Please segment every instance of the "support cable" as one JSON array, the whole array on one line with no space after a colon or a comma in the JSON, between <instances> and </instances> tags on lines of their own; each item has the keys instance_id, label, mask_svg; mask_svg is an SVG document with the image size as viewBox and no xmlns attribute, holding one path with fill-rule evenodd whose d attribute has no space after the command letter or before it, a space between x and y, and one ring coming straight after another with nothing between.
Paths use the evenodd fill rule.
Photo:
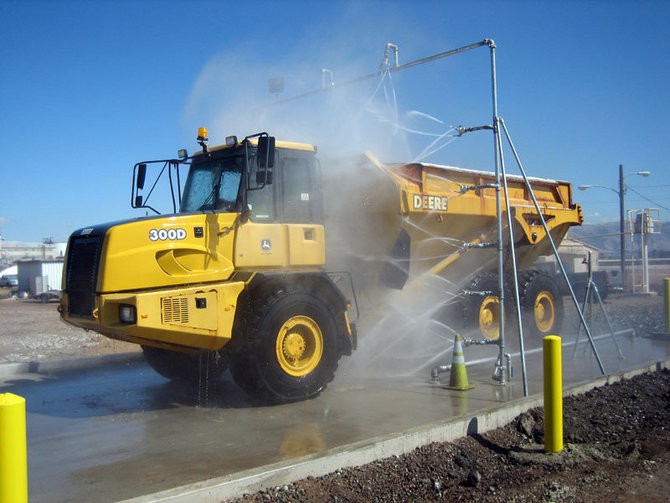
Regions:
<instances>
[{"instance_id":1,"label":"support cable","mask_svg":"<svg viewBox=\"0 0 670 503\"><path fill-rule=\"evenodd\" d=\"M596 348L594 341L576 297L566 271L560 258L558 251L536 198L516 150L511 139L509 132L504 121L501 117L499 120L506 137L508 143L511 149L529 192L535 208L539 216L545 232L550 243L563 277L567 283L570 294L588 338L602 374L605 374L605 370Z\"/></svg>"}]
</instances>

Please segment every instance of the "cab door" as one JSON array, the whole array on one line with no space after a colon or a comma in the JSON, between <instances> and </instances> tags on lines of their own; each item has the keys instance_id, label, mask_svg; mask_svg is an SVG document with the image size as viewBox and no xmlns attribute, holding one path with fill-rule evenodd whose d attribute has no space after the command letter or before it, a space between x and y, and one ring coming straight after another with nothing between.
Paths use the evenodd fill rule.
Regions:
<instances>
[{"instance_id":1,"label":"cab door","mask_svg":"<svg viewBox=\"0 0 670 503\"><path fill-rule=\"evenodd\" d=\"M315 158L311 153L297 151L277 149L278 158L269 182L261 189L249 191L247 197L250 216L248 221L239 226L236 242L236 267L245 268L255 268L259 267L276 268L308 266L323 266L325 262L325 235L322 223L321 195L318 168ZM255 179L255 173L251 169L250 176Z\"/></svg>"}]
</instances>

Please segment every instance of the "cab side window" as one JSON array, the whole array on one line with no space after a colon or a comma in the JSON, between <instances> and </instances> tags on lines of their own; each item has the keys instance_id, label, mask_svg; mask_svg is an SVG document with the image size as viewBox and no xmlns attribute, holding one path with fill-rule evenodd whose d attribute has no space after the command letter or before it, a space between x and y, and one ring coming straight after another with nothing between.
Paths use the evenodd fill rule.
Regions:
<instances>
[{"instance_id":1,"label":"cab side window","mask_svg":"<svg viewBox=\"0 0 670 503\"><path fill-rule=\"evenodd\" d=\"M302 157L287 157L282 160L282 167L281 171L282 175L282 197L283 221L289 223L304 223L313 222L315 217L314 210L316 199L314 191L313 169L311 169L312 160Z\"/></svg>"},{"instance_id":2,"label":"cab side window","mask_svg":"<svg viewBox=\"0 0 670 503\"><path fill-rule=\"evenodd\" d=\"M266 183L262 188L254 190L247 191L247 204L250 211L250 217L253 222L274 222L276 219L276 215L274 199L274 185L270 183ZM258 185L256 184L258 168L255 162L251 162L250 177L250 186L254 187ZM270 170L269 178L271 181L272 175Z\"/></svg>"}]
</instances>

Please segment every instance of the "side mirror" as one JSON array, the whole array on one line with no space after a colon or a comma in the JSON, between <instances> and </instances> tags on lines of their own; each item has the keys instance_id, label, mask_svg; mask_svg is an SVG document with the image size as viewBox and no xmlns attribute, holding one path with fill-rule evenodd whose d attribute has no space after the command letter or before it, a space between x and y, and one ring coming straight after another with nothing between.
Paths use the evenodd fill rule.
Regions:
<instances>
[{"instance_id":1,"label":"side mirror","mask_svg":"<svg viewBox=\"0 0 670 503\"><path fill-rule=\"evenodd\" d=\"M155 161L148 161L135 164L133 168L133 173L130 200L130 204L132 208L146 208L151 210L157 214L161 213L147 203L157 183L165 171L169 177L170 189L172 194L173 210L176 214L176 202L171 170L172 168L179 165L179 162L174 160L159 160ZM147 169L149 164L155 164L158 163L162 164L163 168L153 182L153 184L145 197L140 194L147 182ZM177 170L177 192L180 192L180 182ZM149 184L153 181L149 179Z\"/></svg>"},{"instance_id":2,"label":"side mirror","mask_svg":"<svg viewBox=\"0 0 670 503\"><path fill-rule=\"evenodd\" d=\"M257 160L259 169L270 169L274 167L275 147L275 137L265 136L260 136L258 140L258 147Z\"/></svg>"},{"instance_id":3,"label":"side mirror","mask_svg":"<svg viewBox=\"0 0 670 503\"><path fill-rule=\"evenodd\" d=\"M273 171L266 169L267 170L260 171L260 170L256 172L256 184L259 186L268 185L272 184L273 178Z\"/></svg>"},{"instance_id":4,"label":"side mirror","mask_svg":"<svg viewBox=\"0 0 670 503\"><path fill-rule=\"evenodd\" d=\"M142 163L138 165L138 171L136 185L137 189L143 189L146 177L146 172L147 168L146 164Z\"/></svg>"}]
</instances>

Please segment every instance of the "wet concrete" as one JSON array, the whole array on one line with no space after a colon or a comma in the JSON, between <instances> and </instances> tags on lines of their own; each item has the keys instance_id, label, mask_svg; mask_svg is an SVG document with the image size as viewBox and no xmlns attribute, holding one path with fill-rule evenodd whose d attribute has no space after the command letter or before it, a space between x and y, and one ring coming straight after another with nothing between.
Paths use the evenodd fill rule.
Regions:
<instances>
[{"instance_id":1,"label":"wet concrete","mask_svg":"<svg viewBox=\"0 0 670 503\"><path fill-rule=\"evenodd\" d=\"M441 384L430 383L428 368L413 376L394 376L393 368L369 373L354 359L344 360L334 382L317 399L271 407L254 405L227 376L215 382L203 383L199 391L175 385L162 378L141 362L117 363L100 367L73 371L28 372L0 377L0 390L27 398L30 502L117 501L164 491L161 501L220 501L245 485L229 486L241 473L248 480L246 487L257 487L261 479L270 484L274 479L253 476L272 470L291 469L308 459L327 470L329 457L337 456L340 463L363 463L367 458L353 455L360 448L385 441L382 454L387 450L412 448L413 443L440 439L446 435L430 429L460 420L471 429L473 422L483 427L486 413L520 404L527 406L536 403L542 389L542 356L539 350L527 351L528 398L524 398L519 354L512 356L516 374L511 383L502 387L491 380L496 347L466 347L467 376L475 388L465 392L448 390ZM670 340L620 335L616 338L624 356L621 360L611 335L596 340L596 347L606 373L613 375L659 362L670 359ZM589 344L581 344L575 352L572 345L564 347L564 387L568 387L603 377L593 351ZM400 437L405 438L396 448L391 440ZM206 488L229 485L224 492ZM447 382L450 374L444 373L440 380ZM433 431L421 437L420 431ZM139 498L149 502L155 497Z\"/></svg>"}]
</instances>

